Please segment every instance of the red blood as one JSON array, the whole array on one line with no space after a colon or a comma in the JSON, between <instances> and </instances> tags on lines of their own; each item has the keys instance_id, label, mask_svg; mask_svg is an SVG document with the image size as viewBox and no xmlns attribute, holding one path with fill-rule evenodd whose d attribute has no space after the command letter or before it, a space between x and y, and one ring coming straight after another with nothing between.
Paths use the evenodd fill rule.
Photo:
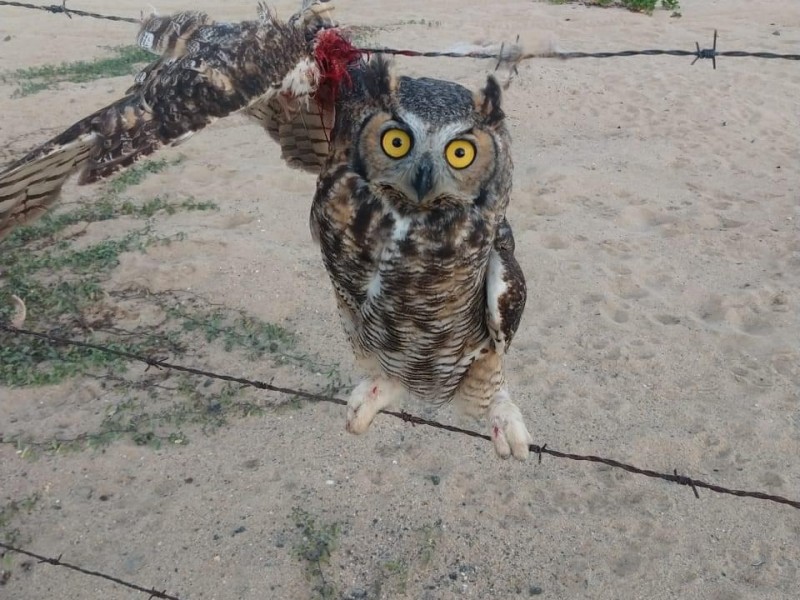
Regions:
<instances>
[{"instance_id":1,"label":"red blood","mask_svg":"<svg viewBox=\"0 0 800 600\"><path fill-rule=\"evenodd\" d=\"M332 116L335 112L335 105L338 93L342 84L350 85L351 80L348 68L355 62L360 60L362 53L357 49L335 29L324 29L317 34L314 50L314 58L320 70L320 79L314 97L321 115L327 115ZM328 133L325 129L325 134L330 142ZM327 120L323 117L323 123Z\"/></svg>"},{"instance_id":2,"label":"red blood","mask_svg":"<svg viewBox=\"0 0 800 600\"><path fill-rule=\"evenodd\" d=\"M335 100L336 92L342 83L350 83L350 77L348 71L350 65L361 58L361 52L357 49L335 29L325 29L318 33L314 50L314 57L320 69L321 75L320 88L332 94L332 99Z\"/></svg>"},{"instance_id":3,"label":"red blood","mask_svg":"<svg viewBox=\"0 0 800 600\"><path fill-rule=\"evenodd\" d=\"M492 429L492 437L495 438L499 437L500 433L500 431L499 427L495 425Z\"/></svg>"}]
</instances>

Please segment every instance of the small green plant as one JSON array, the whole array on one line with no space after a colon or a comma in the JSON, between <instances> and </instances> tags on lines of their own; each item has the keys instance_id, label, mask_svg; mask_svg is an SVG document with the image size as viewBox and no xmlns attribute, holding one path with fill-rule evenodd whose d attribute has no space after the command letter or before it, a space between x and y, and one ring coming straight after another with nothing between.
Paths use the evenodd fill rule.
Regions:
<instances>
[{"instance_id":1,"label":"small green plant","mask_svg":"<svg viewBox=\"0 0 800 600\"><path fill-rule=\"evenodd\" d=\"M28 314L27 325L43 329L57 328L59 334L66 335L88 329L96 330L111 325L112 311L107 305L103 283L124 252L141 251L154 244L165 243L170 239L151 235L149 226L130 231L120 238L105 239L81 248L74 248L69 237L59 239L71 225L109 220L125 213L142 218L154 214L153 210L140 210L121 201L118 194L143 179L146 174L158 172L178 161L146 161L132 168L120 184L119 178L112 181L97 201L66 212L49 214L32 225L15 230L2 245L3 268L0 277L0 320L10 320L13 305L12 294L24 299ZM0 385L12 386L53 384L74 376L102 367L123 371L126 364L119 358L104 353L73 348L56 349L44 340L18 337L0 333ZM161 347L163 339L151 336L139 343L129 344L109 343L114 349L147 353ZM192 208L198 204L191 201Z\"/></svg>"},{"instance_id":2,"label":"small green plant","mask_svg":"<svg viewBox=\"0 0 800 600\"><path fill-rule=\"evenodd\" d=\"M128 200L124 200L120 208L120 213L127 216L131 216L139 218L149 218L160 212L162 212L168 215L172 215L180 211L196 211L215 210L219 207L213 202L199 202L192 198L188 198L179 202L172 202L167 199L160 196L157 196L140 205L137 205Z\"/></svg>"},{"instance_id":3,"label":"small green plant","mask_svg":"<svg viewBox=\"0 0 800 600\"><path fill-rule=\"evenodd\" d=\"M366 46L374 42L374 38L381 32L395 30L401 27L412 25L423 26L429 28L436 28L441 27L442 22L437 20L415 19L412 18L379 25L364 25L352 26L348 28L353 43L358 46Z\"/></svg>"},{"instance_id":4,"label":"small green plant","mask_svg":"<svg viewBox=\"0 0 800 600\"><path fill-rule=\"evenodd\" d=\"M659 6L663 9L668 10L675 10L679 9L679 4L678 0L650 0L620 0L615 4L618 4L625 8L632 11L650 14Z\"/></svg>"},{"instance_id":5,"label":"small green plant","mask_svg":"<svg viewBox=\"0 0 800 600\"><path fill-rule=\"evenodd\" d=\"M383 29L381 26L361 25L353 26L348 28L351 38L352 43L360 47L366 46L373 42L376 35Z\"/></svg>"},{"instance_id":6,"label":"small green plant","mask_svg":"<svg viewBox=\"0 0 800 600\"><path fill-rule=\"evenodd\" d=\"M145 160L133 166L110 181L99 197L72 210L61 212L49 212L42 218L29 225L14 230L3 243L5 252L19 250L26 244L36 241L45 245L68 227L80 223L90 223L114 219L122 215L144 218L150 217L160 210L164 210L171 214L178 210L209 210L217 208L215 204L197 202L190 198L178 203L170 202L158 197L140 206L121 198L121 194L131 187L143 181L147 175L161 172L184 161L183 155L171 161L163 159L155 160Z\"/></svg>"},{"instance_id":7,"label":"small green plant","mask_svg":"<svg viewBox=\"0 0 800 600\"><path fill-rule=\"evenodd\" d=\"M434 522L423 526L416 531L419 543L418 558L423 567L427 567L433 560L437 546L443 534L442 519L438 519Z\"/></svg>"},{"instance_id":8,"label":"small green plant","mask_svg":"<svg viewBox=\"0 0 800 600\"><path fill-rule=\"evenodd\" d=\"M386 28L389 28L406 25L419 25L426 26L430 28L436 27L440 27L442 25L441 21L427 20L423 18L419 19L414 19L402 20L392 25L387 25Z\"/></svg>"},{"instance_id":9,"label":"small green plant","mask_svg":"<svg viewBox=\"0 0 800 600\"><path fill-rule=\"evenodd\" d=\"M321 525L306 511L297 507L292 510L291 517L301 536L294 548L296 556L301 560L305 561L307 577L313 586L315 597L325 600L337 597L335 587L326 579L324 570L337 546L338 538L341 532L341 525L335 522Z\"/></svg>"},{"instance_id":10,"label":"small green plant","mask_svg":"<svg viewBox=\"0 0 800 600\"><path fill-rule=\"evenodd\" d=\"M171 161L164 159L155 159L145 160L133 165L118 175L109 182L107 188L109 193L118 195L132 187L139 184L143 181L151 174L159 173L172 166L181 164L186 158L182 155Z\"/></svg>"},{"instance_id":11,"label":"small green plant","mask_svg":"<svg viewBox=\"0 0 800 600\"><path fill-rule=\"evenodd\" d=\"M13 97L20 97L34 94L40 91L51 88L62 82L82 83L99 79L134 74L136 66L151 62L154 57L150 54L137 46L119 46L111 49L113 56L92 61L81 61L20 69L4 74L0 78L3 82L10 81L16 82L19 87L14 93Z\"/></svg>"},{"instance_id":12,"label":"small green plant","mask_svg":"<svg viewBox=\"0 0 800 600\"><path fill-rule=\"evenodd\" d=\"M93 201L53 211L30 226L19 228L0 243L0 322L10 321L22 300L28 312L23 327L62 337L80 339L126 353L192 363L205 357L211 344L252 361L270 358L276 366L299 367L320 377L325 393L336 393L344 383L336 365L324 365L296 349L297 339L286 327L211 303L191 293L175 290L153 293L146 289L109 290L107 283L124 253L147 252L150 248L182 239L180 235L165 237L154 234L155 218L176 212L217 209L214 203L160 196L146 200L137 199L131 189L153 174L161 172L181 162L177 160L144 160L107 183ZM121 437L151 447L186 444L192 431L212 432L232 419L261 413L265 396L231 383L201 379L187 374L144 369L126 359L102 351L65 345L57 346L44 339L0 332L0 386L16 387L55 384L74 378L90 378L98 381L109 408L81 433L36 440L20 431L0 441L14 445L22 457L34 458L40 454L102 447ZM146 222L121 235L96 239L104 231L90 224L123 216ZM130 318L131 312L149 317Z\"/></svg>"},{"instance_id":13,"label":"small green plant","mask_svg":"<svg viewBox=\"0 0 800 600\"><path fill-rule=\"evenodd\" d=\"M28 542L22 538L21 529L12 526L22 512L29 513L34 509L39 500L39 493L34 493L18 500L12 500L3 506L0 506L0 540L9 545L14 546ZM12 575L14 564L14 553L0 553L1 560L0 563L0 586L5 585Z\"/></svg>"},{"instance_id":14,"label":"small green plant","mask_svg":"<svg viewBox=\"0 0 800 600\"><path fill-rule=\"evenodd\" d=\"M200 333L207 342L221 341L225 350L229 352L236 348L245 350L248 358L255 359L262 357L267 353L278 354L291 349L295 343L294 335L282 326L262 321L242 313L223 309L199 310L195 307L189 309L180 305L174 305L167 308L167 314L180 322L183 331Z\"/></svg>"},{"instance_id":15,"label":"small green plant","mask_svg":"<svg viewBox=\"0 0 800 600\"><path fill-rule=\"evenodd\" d=\"M33 510L39 501L39 497L38 492L17 500L12 500L0 508L0 537L6 543L12 545L16 544L19 540L20 532L18 528L11 528L11 525L22 512L29 513Z\"/></svg>"},{"instance_id":16,"label":"small green plant","mask_svg":"<svg viewBox=\"0 0 800 600\"><path fill-rule=\"evenodd\" d=\"M673 16L680 16L680 7L679 0L581 0L583 4L591 6L612 7L620 7L635 12L639 12L651 14L659 7L665 10L673 11ZM565 4L577 2L579 0L549 0L554 4Z\"/></svg>"},{"instance_id":17,"label":"small green plant","mask_svg":"<svg viewBox=\"0 0 800 600\"><path fill-rule=\"evenodd\" d=\"M157 449L164 444L182 445L189 443L189 438L183 429L190 425L200 426L202 431L209 432L222 426L233 416L244 417L260 414L262 410L260 405L238 399L239 388L231 383L197 385L197 379L185 374L170 378L169 384L151 380L131 381L120 378L108 377L119 388L127 388L131 393L122 401L109 408L97 431L68 442L60 442L59 450L74 449L70 444L77 444L78 449L83 446L101 447L120 437L129 436L136 444ZM158 403L157 397L166 393L170 398Z\"/></svg>"},{"instance_id":18,"label":"small green plant","mask_svg":"<svg viewBox=\"0 0 800 600\"><path fill-rule=\"evenodd\" d=\"M37 385L79 375L98 380L103 388L113 391L122 398L108 409L96 430L68 439L61 438L37 442L21 437L5 440L15 444L23 457L33 458L40 452L57 452L102 447L121 437L126 437L138 444L158 448L165 444L185 444L190 441L185 431L187 426L199 426L203 432L209 433L226 424L231 417L247 417L263 413L263 404L249 400L237 384L208 380L203 381L186 373L171 374L166 380L159 372L126 376L128 362L103 352L70 347L54 349L43 340L23 340L21 346L8 353L9 358L0 370L0 375L13 373L13 381L21 385ZM200 298L184 299L176 306L177 297L169 292L147 296L167 314L159 327L141 327L128 343L104 341L104 345L113 349L149 356L165 353L186 355L188 348L203 346L196 337L201 334L207 342L223 343L228 352L241 352L254 361L268 355L282 362L282 351L291 349L295 337L284 328L249 317L240 312L206 307ZM0 362L6 351L0 346Z\"/></svg>"},{"instance_id":19,"label":"small green plant","mask_svg":"<svg viewBox=\"0 0 800 600\"><path fill-rule=\"evenodd\" d=\"M409 566L403 559L394 559L382 562L380 566L382 577L374 590L378 596L385 594L388 588L394 594L405 594L409 575Z\"/></svg>"}]
</instances>

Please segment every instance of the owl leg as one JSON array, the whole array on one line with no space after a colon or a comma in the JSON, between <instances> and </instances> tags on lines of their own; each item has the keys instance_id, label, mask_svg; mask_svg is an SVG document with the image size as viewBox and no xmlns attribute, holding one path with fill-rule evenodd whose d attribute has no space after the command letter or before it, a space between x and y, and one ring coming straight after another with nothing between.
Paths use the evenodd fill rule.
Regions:
<instances>
[{"instance_id":1,"label":"owl leg","mask_svg":"<svg viewBox=\"0 0 800 600\"><path fill-rule=\"evenodd\" d=\"M503 368L503 357L492 350L483 351L471 366L454 399L458 402L466 413L476 418L488 416L492 440L497 454L504 459L510 456L523 460L527 458L532 437L526 427L520 410L511 400L506 386Z\"/></svg>"},{"instance_id":2,"label":"owl leg","mask_svg":"<svg viewBox=\"0 0 800 600\"><path fill-rule=\"evenodd\" d=\"M529 453L529 446L533 440L525 425L522 415L518 407L512 402L506 389L504 387L494 395L489 407L489 419L491 430L491 436L496 452L500 457L505 458L511 455L520 460L525 460Z\"/></svg>"},{"instance_id":3,"label":"owl leg","mask_svg":"<svg viewBox=\"0 0 800 600\"><path fill-rule=\"evenodd\" d=\"M376 414L385 408L403 401L407 393L400 383L382 376L365 379L355 388L348 399L346 429L349 433L358 434L364 433L369 427Z\"/></svg>"}]
</instances>

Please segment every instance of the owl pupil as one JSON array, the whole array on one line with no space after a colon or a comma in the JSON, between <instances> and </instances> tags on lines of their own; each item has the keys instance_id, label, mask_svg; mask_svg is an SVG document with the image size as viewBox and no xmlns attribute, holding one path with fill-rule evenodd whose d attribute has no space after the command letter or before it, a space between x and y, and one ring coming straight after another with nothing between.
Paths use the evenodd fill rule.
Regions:
<instances>
[{"instance_id":1,"label":"owl pupil","mask_svg":"<svg viewBox=\"0 0 800 600\"><path fill-rule=\"evenodd\" d=\"M463 158L466 154L466 152L464 148L457 148L455 151L455 156L458 158Z\"/></svg>"},{"instance_id":2,"label":"owl pupil","mask_svg":"<svg viewBox=\"0 0 800 600\"><path fill-rule=\"evenodd\" d=\"M394 137L391 142L393 147L395 148L399 148L403 145L403 141L398 137Z\"/></svg>"}]
</instances>

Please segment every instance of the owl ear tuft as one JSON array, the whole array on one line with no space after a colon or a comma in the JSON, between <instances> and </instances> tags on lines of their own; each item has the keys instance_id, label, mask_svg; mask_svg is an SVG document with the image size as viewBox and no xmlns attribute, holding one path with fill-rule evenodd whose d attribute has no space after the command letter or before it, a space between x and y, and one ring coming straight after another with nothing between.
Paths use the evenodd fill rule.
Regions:
<instances>
[{"instance_id":1,"label":"owl ear tuft","mask_svg":"<svg viewBox=\"0 0 800 600\"><path fill-rule=\"evenodd\" d=\"M476 109L484 118L484 123L489 126L493 126L498 124L503 121L505 114L501 107L501 99L502 95L501 88L494 76L488 75L486 86L477 94L475 99Z\"/></svg>"},{"instance_id":2,"label":"owl ear tuft","mask_svg":"<svg viewBox=\"0 0 800 600\"><path fill-rule=\"evenodd\" d=\"M387 58L382 55L377 55L368 63L365 74L364 83L369 97L376 99L388 99L397 86L397 81L392 72L391 63Z\"/></svg>"}]
</instances>

